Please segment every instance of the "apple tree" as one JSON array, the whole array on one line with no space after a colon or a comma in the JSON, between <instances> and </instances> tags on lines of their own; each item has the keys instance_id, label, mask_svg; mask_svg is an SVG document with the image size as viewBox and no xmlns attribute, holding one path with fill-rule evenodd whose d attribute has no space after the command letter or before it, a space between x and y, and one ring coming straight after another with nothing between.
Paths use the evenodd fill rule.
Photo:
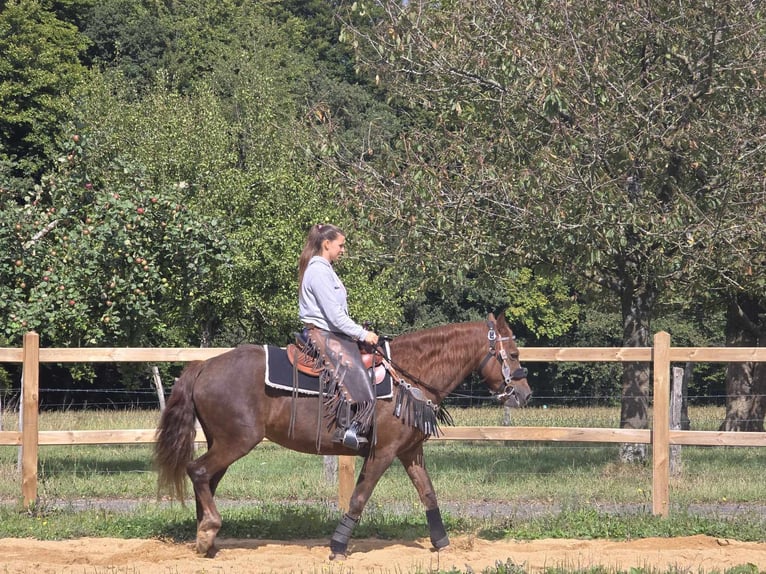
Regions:
<instances>
[{"instance_id":1,"label":"apple tree","mask_svg":"<svg viewBox=\"0 0 766 574\"><path fill-rule=\"evenodd\" d=\"M183 182L159 188L150 186L143 167L117 155L109 165L89 165L90 147L87 134L73 133L66 143L58 167L45 176L39 184L28 190L1 185L3 232L1 239L4 257L0 266L2 337L7 344L18 344L25 331L38 330L43 345L66 346L139 346L193 344L200 337L194 308L207 298L218 267L225 263L225 237L218 232L218 222L188 210Z\"/></svg>"}]
</instances>

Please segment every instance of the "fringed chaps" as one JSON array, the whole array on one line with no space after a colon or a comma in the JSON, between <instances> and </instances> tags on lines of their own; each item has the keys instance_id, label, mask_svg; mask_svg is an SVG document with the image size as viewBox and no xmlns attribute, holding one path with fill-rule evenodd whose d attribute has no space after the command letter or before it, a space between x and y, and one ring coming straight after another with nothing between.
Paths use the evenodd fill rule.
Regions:
<instances>
[{"instance_id":1,"label":"fringed chaps","mask_svg":"<svg viewBox=\"0 0 766 574\"><path fill-rule=\"evenodd\" d=\"M364 368L357 342L340 335L312 327L308 329L309 344L316 349L319 363L322 368L322 387L325 391L325 406L330 416L335 418L340 426L347 428L353 424L360 434L367 434L373 427L376 399L370 373Z\"/></svg>"}]
</instances>

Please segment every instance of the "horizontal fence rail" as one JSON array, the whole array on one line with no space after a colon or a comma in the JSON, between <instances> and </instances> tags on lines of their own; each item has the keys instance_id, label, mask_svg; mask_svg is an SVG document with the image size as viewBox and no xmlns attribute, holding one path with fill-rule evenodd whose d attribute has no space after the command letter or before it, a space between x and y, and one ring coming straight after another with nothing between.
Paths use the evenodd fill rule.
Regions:
<instances>
[{"instance_id":1,"label":"horizontal fence rail","mask_svg":"<svg viewBox=\"0 0 766 574\"><path fill-rule=\"evenodd\" d=\"M651 430L641 429L562 427L488 427L462 426L442 428L440 437L430 437L429 442L440 441L492 441L496 442L513 441L607 443L628 443L651 444ZM38 431L38 446L146 444L155 442L155 429L123 429L119 430L100 430ZM670 430L669 435L669 445L704 446L726 446L751 447L766 446L766 433L739 433L723 431L688 431ZM11 446L23 446L21 431L0 431L0 445ZM205 443L206 439L202 431L198 430L195 438L196 442Z\"/></svg>"},{"instance_id":2,"label":"horizontal fence rail","mask_svg":"<svg viewBox=\"0 0 766 574\"><path fill-rule=\"evenodd\" d=\"M655 515L667 516L669 505L669 454L671 445L766 447L766 432L685 431L669 429L670 363L703 362L766 362L766 347L711 347L707 348L671 347L669 334L660 331L655 337L653 347L625 348L598 347L592 348L566 347L554 348L520 347L520 360L526 362L652 362L654 381L654 412L651 429L555 427L446 427L439 437L431 437L430 441L524 441L557 442L633 443L652 445L653 456L652 509ZM144 362L185 362L210 359L231 349L223 348L39 348L39 336L33 332L25 334L23 348L0 348L0 363L21 363L23 376L20 431L0 431L0 445L21 446L22 499L27 507L37 500L38 447L50 445L97 445L154 443L156 429L40 431L38 427L39 395L39 368L41 363ZM354 484L355 456L343 456L339 465L339 504L346 509ZM196 436L196 442L206 442L204 435L199 429Z\"/></svg>"}]
</instances>

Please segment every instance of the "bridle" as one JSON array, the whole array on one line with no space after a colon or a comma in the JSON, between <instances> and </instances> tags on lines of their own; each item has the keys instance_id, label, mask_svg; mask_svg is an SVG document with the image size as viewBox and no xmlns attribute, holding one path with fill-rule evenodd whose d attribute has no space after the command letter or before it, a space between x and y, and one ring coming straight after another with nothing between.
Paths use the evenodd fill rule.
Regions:
<instances>
[{"instance_id":1,"label":"bridle","mask_svg":"<svg viewBox=\"0 0 766 574\"><path fill-rule=\"evenodd\" d=\"M504 382L504 386L503 390L495 395L498 400L503 402L511 398L515 398L519 400L516 396L516 392L513 386L513 381L521 380L526 378L528 373L526 368L520 367L511 373L511 371L507 354L503 346L503 342L511 339L508 337L502 337L498 336L493 318L487 319L489 349L487 354L480 364L479 369L480 373L491 359L496 359L500 364Z\"/></svg>"}]
</instances>

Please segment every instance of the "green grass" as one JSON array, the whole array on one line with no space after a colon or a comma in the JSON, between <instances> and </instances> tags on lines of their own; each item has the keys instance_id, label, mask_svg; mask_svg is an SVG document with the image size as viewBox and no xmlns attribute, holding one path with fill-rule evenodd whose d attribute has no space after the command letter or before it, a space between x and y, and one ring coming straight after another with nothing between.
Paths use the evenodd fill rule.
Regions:
<instances>
[{"instance_id":1,"label":"green grass","mask_svg":"<svg viewBox=\"0 0 766 574\"><path fill-rule=\"evenodd\" d=\"M440 500L457 503L481 500L566 506L627 504L651 506L651 466L619 464L617 444L587 443L489 442L429 442L425 444L426 462ZM69 446L40 446L38 488L41 499L104 498L119 497L151 500L156 494L156 477L151 467L151 445ZM335 501L338 485L324 480L323 458L290 451L266 442L232 466L219 487L219 498L271 501ZM737 447L686 447L682 447L682 475L671 482L671 504L685 507L694 503L756 503L765 499L761 472L766 462L766 449ZM157 411L73 411L41 413L40 430L73 430L154 428L158 417ZM617 427L619 408L596 408L574 408L526 409L513 412L513 425L523 426ZM370 503L383 506L394 503L419 507L419 500L401 465L394 463L376 488ZM16 447L0 447L0 499L13 500L20 496ZM502 417L501 409L452 409L457 426L499 425ZM715 430L723 414L723 408L694 408L690 414L695 429ZM6 412L3 428L15 428L14 416Z\"/></svg>"},{"instance_id":2,"label":"green grass","mask_svg":"<svg viewBox=\"0 0 766 574\"><path fill-rule=\"evenodd\" d=\"M614 514L583 507L521 518L509 517L488 519L468 518L444 512L445 523L450 534L472 534L488 540L508 538L530 540L550 538L608 539L632 539L650 537L669 537L699 534L745 541L764 541L765 518L752 515L722 517L677 513L665 519L645 513ZM52 540L79 537L157 538L185 541L194 540L195 528L192 506L168 506L145 503L126 512L92 508L76 512L65 509L47 509L40 507L24 510L0 505L0 537L29 537ZM220 510L224 520L221 536L239 538L278 539L329 538L338 523L339 515L335 508L321 503L309 504L295 502L225 506ZM428 536L424 512L391 513L381 508L368 509L354 532L356 538L374 537L381 539L412 539Z\"/></svg>"}]
</instances>

